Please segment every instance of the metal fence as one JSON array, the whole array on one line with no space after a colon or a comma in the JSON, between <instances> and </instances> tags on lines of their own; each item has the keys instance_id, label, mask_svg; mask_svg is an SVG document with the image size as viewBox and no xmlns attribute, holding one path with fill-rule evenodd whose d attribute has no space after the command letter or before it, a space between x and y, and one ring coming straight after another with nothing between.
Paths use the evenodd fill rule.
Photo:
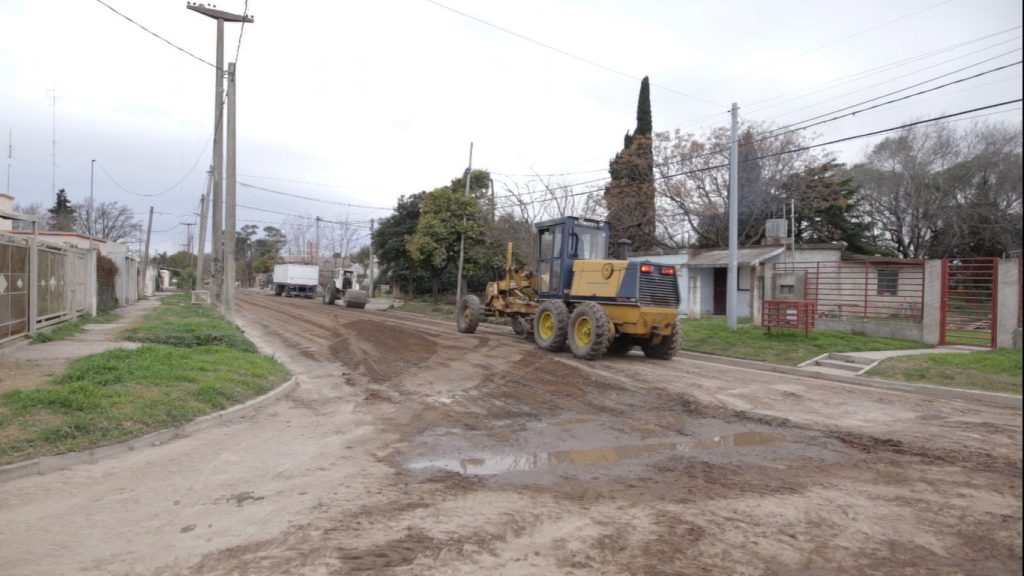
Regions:
<instances>
[{"instance_id":1,"label":"metal fence","mask_svg":"<svg viewBox=\"0 0 1024 576\"><path fill-rule=\"evenodd\" d=\"M26 334L29 329L29 274L29 256L28 243L24 240L0 235L0 342Z\"/></svg>"},{"instance_id":2,"label":"metal fence","mask_svg":"<svg viewBox=\"0 0 1024 576\"><path fill-rule=\"evenodd\" d=\"M95 261L90 251L40 242L33 238L23 238L0 233L0 342L33 333L39 328L69 320L89 312L90 302L94 299Z\"/></svg>"},{"instance_id":3,"label":"metal fence","mask_svg":"<svg viewBox=\"0 0 1024 576\"><path fill-rule=\"evenodd\" d=\"M923 317L924 291L924 260L913 260L869 259L854 261L793 263L773 263L773 273L779 277L790 277L800 284L794 294L799 294L801 299L815 302L818 317L846 319L850 318L920 323Z\"/></svg>"}]
</instances>

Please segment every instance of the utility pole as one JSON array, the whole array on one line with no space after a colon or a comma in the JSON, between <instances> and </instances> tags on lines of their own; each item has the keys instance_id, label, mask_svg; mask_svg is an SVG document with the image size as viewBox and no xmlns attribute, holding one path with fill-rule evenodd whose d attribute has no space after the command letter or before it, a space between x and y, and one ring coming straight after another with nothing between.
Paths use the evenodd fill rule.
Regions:
<instances>
[{"instance_id":1,"label":"utility pole","mask_svg":"<svg viewBox=\"0 0 1024 576\"><path fill-rule=\"evenodd\" d=\"M57 165L56 160L56 102L57 98L55 88L50 90L52 103L52 148L51 152L52 164L52 173L51 192L56 200L55 174Z\"/></svg>"},{"instance_id":2,"label":"utility pole","mask_svg":"<svg viewBox=\"0 0 1024 576\"><path fill-rule=\"evenodd\" d=\"M466 218L464 214L463 223L463 230L460 234L460 246L458 267L457 282L456 309L456 314L461 298L462 278L464 255L464 231L466 222ZM470 184L472 172L472 165L473 143L470 143L469 162L466 173L465 197L469 196Z\"/></svg>"},{"instance_id":3,"label":"utility pole","mask_svg":"<svg viewBox=\"0 0 1024 576\"><path fill-rule=\"evenodd\" d=\"M321 220L319 216L316 216L315 221L315 236L314 259L314 264L320 265L320 222Z\"/></svg>"},{"instance_id":4,"label":"utility pole","mask_svg":"<svg viewBox=\"0 0 1024 576\"><path fill-rule=\"evenodd\" d=\"M139 296L142 297L145 295L145 289L147 281L149 262L150 238L151 238L153 214L154 208L151 206L149 210L149 214L147 230L145 244L145 248L143 260L143 265L140 284L140 291Z\"/></svg>"},{"instance_id":5,"label":"utility pole","mask_svg":"<svg viewBox=\"0 0 1024 576\"><path fill-rule=\"evenodd\" d=\"M94 224L95 220L94 215L95 210L94 197L94 175L95 159L91 159L90 178L90 198L88 220L88 228L90 239L90 249L93 249L93 238L95 235Z\"/></svg>"},{"instance_id":6,"label":"utility pole","mask_svg":"<svg viewBox=\"0 0 1024 576\"><path fill-rule=\"evenodd\" d=\"M223 132L224 74L224 22L253 23L253 18L245 14L239 15L226 12L207 5L187 4L186 8L216 20L217 30L215 85L213 187L212 201L213 205L213 223L211 231L212 248L211 295L213 301L224 311L222 299L223 287L225 283L224 258L225 249L222 234L224 219L222 212L224 202L223 195L223 165L224 145L222 136Z\"/></svg>"},{"instance_id":7,"label":"utility pole","mask_svg":"<svg viewBox=\"0 0 1024 576\"><path fill-rule=\"evenodd\" d=\"M196 224L189 222L181 222L180 225L186 226L187 230L186 243L186 251L190 256L189 265L191 266L193 262L192 259L192 244L193 238L192 227Z\"/></svg>"},{"instance_id":8,"label":"utility pole","mask_svg":"<svg viewBox=\"0 0 1024 576\"><path fill-rule=\"evenodd\" d=\"M370 217L370 297L374 298L374 219Z\"/></svg>"},{"instance_id":9,"label":"utility pole","mask_svg":"<svg viewBox=\"0 0 1024 576\"><path fill-rule=\"evenodd\" d=\"M236 276L235 272L236 230L236 112L236 74L235 63L230 63L228 70L227 115L227 151L226 174L226 210L224 244L225 279L224 284L225 301L224 308L224 316L229 322L233 322L235 306L235 288Z\"/></svg>"},{"instance_id":10,"label":"utility pole","mask_svg":"<svg viewBox=\"0 0 1024 576\"><path fill-rule=\"evenodd\" d=\"M204 267L207 226L209 216L210 200L212 189L213 166L211 166L207 173L208 177L207 182L207 192L201 196L200 221L199 234L197 268L197 284L196 289L203 290Z\"/></svg>"},{"instance_id":11,"label":"utility pole","mask_svg":"<svg viewBox=\"0 0 1024 576\"><path fill-rule=\"evenodd\" d=\"M5 191L8 195L11 195L10 182L11 171L13 152L13 128L9 128L9 147L8 152L7 175L7 183Z\"/></svg>"},{"instance_id":12,"label":"utility pole","mask_svg":"<svg viewBox=\"0 0 1024 576\"><path fill-rule=\"evenodd\" d=\"M727 279L727 328L734 331L737 327L737 284L738 280L737 267L738 245L738 116L738 104L733 103L731 109L731 133L729 195L729 235Z\"/></svg>"}]
</instances>

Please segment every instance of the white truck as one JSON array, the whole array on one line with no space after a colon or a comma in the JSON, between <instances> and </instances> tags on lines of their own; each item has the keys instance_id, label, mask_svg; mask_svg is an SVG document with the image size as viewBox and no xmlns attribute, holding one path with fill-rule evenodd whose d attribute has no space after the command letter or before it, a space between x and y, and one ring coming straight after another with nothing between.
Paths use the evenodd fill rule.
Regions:
<instances>
[{"instance_id":1,"label":"white truck","mask_svg":"<svg viewBox=\"0 0 1024 576\"><path fill-rule=\"evenodd\" d=\"M274 266L272 281L274 295L278 296L315 298L317 292L319 276L319 267L315 265L295 264L279 264Z\"/></svg>"}]
</instances>

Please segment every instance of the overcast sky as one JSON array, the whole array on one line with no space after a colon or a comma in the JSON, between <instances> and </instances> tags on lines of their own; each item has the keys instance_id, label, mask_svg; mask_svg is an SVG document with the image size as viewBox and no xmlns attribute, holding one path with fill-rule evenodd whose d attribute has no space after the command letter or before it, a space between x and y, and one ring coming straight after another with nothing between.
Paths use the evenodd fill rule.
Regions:
<instances>
[{"instance_id":1,"label":"overcast sky","mask_svg":"<svg viewBox=\"0 0 1024 576\"><path fill-rule=\"evenodd\" d=\"M387 216L399 196L446 184L466 168L470 142L474 143L473 167L491 170L499 187L526 174L570 174L554 178L562 184L607 177L607 165L634 124L640 77L651 77L654 130L702 131L727 124L730 103L739 103L743 119L787 124L823 114L964 68L917 90L1010 64L1009 68L910 100L815 128L813 142L823 142L1021 97L1021 32L1020 0L751 1L563 0L500 2L487 0L295 1L249 0L248 11L256 21L244 27L238 59L238 181L291 194L382 210L312 201L241 187L237 203L277 212L363 222ZM215 69L144 31L97 0L0 0L0 139L13 135L9 193L20 203L54 204L53 187L66 189L73 203L89 198L91 159L96 159L94 199L128 204L142 220L154 205L154 250L178 250L200 201L212 152ZM176 0L103 0L106 4L201 60L215 62L215 23ZM840 161L855 162L876 137L830 147ZM239 207L238 223L279 224L283 215ZM989 120L1021 122L1020 103L984 112ZM225 61L234 61L241 25L226 23ZM220 0L217 8L241 14L245 0ZM0 191L6 188L6 170L0 177Z\"/></svg>"}]
</instances>

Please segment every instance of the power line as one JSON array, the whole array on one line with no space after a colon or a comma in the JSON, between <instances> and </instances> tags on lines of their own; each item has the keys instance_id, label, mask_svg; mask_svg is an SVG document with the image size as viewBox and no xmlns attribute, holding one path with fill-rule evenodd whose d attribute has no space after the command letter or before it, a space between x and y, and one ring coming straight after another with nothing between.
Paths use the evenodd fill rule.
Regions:
<instances>
[{"instance_id":1,"label":"power line","mask_svg":"<svg viewBox=\"0 0 1024 576\"><path fill-rule=\"evenodd\" d=\"M1020 25L1005 30L953 45L948 47L890 63L838 78L824 87L769 106L760 109L766 109L840 86L913 63L986 39L1003 34L1007 32L1020 29ZM869 86L863 89L870 88L896 80L974 55L1008 43L1020 39L1022 35L1019 35L973 51L963 54L888 80ZM786 93L752 102L748 106L754 106L793 94L796 90Z\"/></svg>"},{"instance_id":2,"label":"power line","mask_svg":"<svg viewBox=\"0 0 1024 576\"><path fill-rule=\"evenodd\" d=\"M872 106L804 126L798 126L858 106L917 87L1006 55L1008 52L929 79L864 101L781 127L769 130L761 134L754 135L753 143L759 142L835 121L927 93L1021 64L1022 60L1016 62L988 70L984 72L921 91ZM718 154L727 151L727 148L719 148L690 158L692 159ZM662 164L655 164L655 166L671 165L673 162Z\"/></svg>"},{"instance_id":3,"label":"power line","mask_svg":"<svg viewBox=\"0 0 1024 576\"><path fill-rule=\"evenodd\" d=\"M835 144L897 131L929 123L937 122L977 112L1022 102L1022 97L1014 100L1010 100L949 114L892 127L801 147L791 149L747 159L740 162L744 163L796 153ZM653 181L665 180L671 178L699 173L729 167L728 162L716 165L654 177ZM547 191L567 189L592 182L582 182L551 188ZM567 194L566 197L574 197L592 193L596 190L591 190L582 192ZM621 185L605 187L606 190L634 186L636 184L621 184ZM515 197L515 195L495 196L495 199ZM537 202L528 202L532 204Z\"/></svg>"},{"instance_id":4,"label":"power line","mask_svg":"<svg viewBox=\"0 0 1024 576\"><path fill-rule=\"evenodd\" d=\"M179 186L183 182L191 175L205 154L206 149L210 143L209 138L204 145L202 150L190 169L185 174L181 179L163 191L151 194L141 193L130 190L121 185L97 159L96 164L100 166L102 172L106 175L115 186L127 193L138 196L147 197L156 197L167 193Z\"/></svg>"},{"instance_id":5,"label":"power line","mask_svg":"<svg viewBox=\"0 0 1024 576\"><path fill-rule=\"evenodd\" d=\"M237 65L239 58L240 50L246 22L247 21L249 0L245 0L243 10L240 29L234 62Z\"/></svg>"},{"instance_id":6,"label":"power line","mask_svg":"<svg viewBox=\"0 0 1024 576\"><path fill-rule=\"evenodd\" d=\"M883 85L893 81L908 77L953 61L953 58L915 71L842 94L777 115L773 119L788 115L829 102ZM973 63L958 69L933 77L929 79L878 97L880 98L922 85L927 83L992 61L1019 51L1022 48L1019 47ZM795 98L760 108L761 111L799 98Z\"/></svg>"},{"instance_id":7,"label":"power line","mask_svg":"<svg viewBox=\"0 0 1024 576\"><path fill-rule=\"evenodd\" d=\"M430 3L464 17L493 28L541 47L615 74L637 81L643 80L633 75L617 70L594 61L571 53L490 22L448 6L434 0L424 0ZM721 104L651 82L651 86L674 93L680 96L716 106L723 106Z\"/></svg>"},{"instance_id":8,"label":"power line","mask_svg":"<svg viewBox=\"0 0 1024 576\"><path fill-rule=\"evenodd\" d=\"M791 101L796 100L870 76L897 68L905 65L950 51L996 36L1020 29L1020 25L985 35L929 52L924 53L908 58L892 62L857 72L837 79L830 84L823 87L759 109L764 110ZM1020 38L1017 37L988 46L982 49L947 60L931 66L860 89L860 91L906 77L943 64L978 53ZM690 126L698 122L729 113L727 110L684 120L678 128ZM769 102L799 92L792 91L755 101L747 104L748 108L764 102ZM805 109L800 108L789 113Z\"/></svg>"},{"instance_id":9,"label":"power line","mask_svg":"<svg viewBox=\"0 0 1024 576\"><path fill-rule=\"evenodd\" d=\"M727 79L710 84L702 87L697 90L698 92L702 91L725 84L754 72L774 67L774 66L797 59L817 51L843 42L897 22L901 21L942 6L954 0L943 0L943 1L925 8L882 23L815 47L790 57L785 58L778 60L766 65L762 65Z\"/></svg>"},{"instance_id":10,"label":"power line","mask_svg":"<svg viewBox=\"0 0 1024 576\"><path fill-rule=\"evenodd\" d=\"M340 206L352 208L379 210L393 210L390 208L375 206L367 206L322 199L276 190L239 181L237 184L242 187L259 190L279 195L302 199L310 201Z\"/></svg>"},{"instance_id":11,"label":"power line","mask_svg":"<svg viewBox=\"0 0 1024 576\"><path fill-rule=\"evenodd\" d=\"M99 3L126 20L179 51L213 68L218 69L216 65L175 44L169 40L158 34L114 8L102 0L95 0Z\"/></svg>"},{"instance_id":12,"label":"power line","mask_svg":"<svg viewBox=\"0 0 1024 576\"><path fill-rule=\"evenodd\" d=\"M874 101L887 96L933 81L933 79L874 98L822 115L817 116L803 121L773 130L755 142L762 141L766 139L778 137L791 133L852 116L881 107L911 98L974 79L1021 64L1024 60L1019 60L1013 63L994 68L971 76L962 78L937 86L911 94L906 95L838 116L831 117L821 121L787 130L789 128L827 116L835 112L839 112ZM786 130L777 134L771 134L780 130Z\"/></svg>"}]
</instances>

